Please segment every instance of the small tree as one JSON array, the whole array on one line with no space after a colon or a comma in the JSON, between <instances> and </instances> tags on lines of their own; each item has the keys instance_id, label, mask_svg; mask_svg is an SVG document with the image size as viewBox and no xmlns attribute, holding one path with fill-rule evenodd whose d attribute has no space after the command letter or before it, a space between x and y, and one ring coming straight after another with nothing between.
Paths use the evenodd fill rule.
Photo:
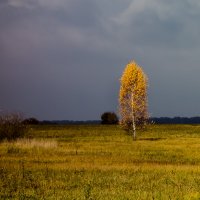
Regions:
<instances>
[{"instance_id":1,"label":"small tree","mask_svg":"<svg viewBox=\"0 0 200 200\"><path fill-rule=\"evenodd\" d=\"M41 122L35 118L31 117L33 118L28 118L24 120L23 119L23 124L30 125L37 125Z\"/></svg>"},{"instance_id":2,"label":"small tree","mask_svg":"<svg viewBox=\"0 0 200 200\"><path fill-rule=\"evenodd\" d=\"M148 119L147 102L147 78L141 67L137 65L134 61L130 61L132 62L128 63L125 69L121 78L121 84L119 96L119 103L121 118L120 124L127 130L133 132L133 139L137 138L136 137L136 126L138 126L143 127L146 123Z\"/></svg>"},{"instance_id":3,"label":"small tree","mask_svg":"<svg viewBox=\"0 0 200 200\"><path fill-rule=\"evenodd\" d=\"M117 124L119 120L118 119L117 115L113 112L106 112L102 114L101 117L101 123L104 124Z\"/></svg>"},{"instance_id":4,"label":"small tree","mask_svg":"<svg viewBox=\"0 0 200 200\"><path fill-rule=\"evenodd\" d=\"M21 115L17 113L13 114L9 114L1 115L0 118L0 140L6 139L9 140L13 140L24 136L27 130L27 126L26 125L22 123L23 119Z\"/></svg>"}]
</instances>

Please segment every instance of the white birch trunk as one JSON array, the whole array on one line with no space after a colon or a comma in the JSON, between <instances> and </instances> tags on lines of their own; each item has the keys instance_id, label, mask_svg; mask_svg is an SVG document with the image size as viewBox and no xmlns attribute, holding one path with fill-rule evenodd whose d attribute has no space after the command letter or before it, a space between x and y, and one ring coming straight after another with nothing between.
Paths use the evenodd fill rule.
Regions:
<instances>
[{"instance_id":1,"label":"white birch trunk","mask_svg":"<svg viewBox=\"0 0 200 200\"><path fill-rule=\"evenodd\" d=\"M133 133L133 140L137 139L136 138L136 127L135 122L134 109L133 105L134 103L134 97L132 92L131 98L131 102L132 116L132 127L133 131L132 129Z\"/></svg>"}]
</instances>

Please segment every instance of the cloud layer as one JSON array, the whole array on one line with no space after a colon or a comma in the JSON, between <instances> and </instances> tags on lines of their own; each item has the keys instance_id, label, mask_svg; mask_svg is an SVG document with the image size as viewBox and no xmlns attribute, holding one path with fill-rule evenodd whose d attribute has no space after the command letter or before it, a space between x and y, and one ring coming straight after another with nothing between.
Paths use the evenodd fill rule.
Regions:
<instances>
[{"instance_id":1,"label":"cloud layer","mask_svg":"<svg viewBox=\"0 0 200 200\"><path fill-rule=\"evenodd\" d=\"M185 0L179 1L165 0L117 0L107 1L87 0L83 1L79 0L2 0L0 4L0 58L1 62L0 85L1 96L0 109L21 111L28 115L37 117L41 119L72 119L77 120L98 119L103 111L117 111L118 100L119 80L125 66L131 59L135 59L144 69L149 78L149 103L151 115L156 116L190 116L199 115L200 109L198 105L200 100L200 93L198 93L198 86L200 82L198 75L200 71L199 65L200 59L199 53L200 47L199 39L200 31L199 23L200 15L200 3L196 0Z\"/></svg>"}]
</instances>

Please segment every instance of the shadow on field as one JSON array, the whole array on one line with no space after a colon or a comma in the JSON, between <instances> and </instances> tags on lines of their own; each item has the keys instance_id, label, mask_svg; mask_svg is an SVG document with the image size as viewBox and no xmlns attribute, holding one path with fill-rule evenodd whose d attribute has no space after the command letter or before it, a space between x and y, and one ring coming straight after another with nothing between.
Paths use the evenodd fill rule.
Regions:
<instances>
[{"instance_id":1,"label":"shadow on field","mask_svg":"<svg viewBox=\"0 0 200 200\"><path fill-rule=\"evenodd\" d=\"M154 141L165 140L167 138L140 138L137 140L141 140L144 141L142 140L147 141Z\"/></svg>"}]
</instances>

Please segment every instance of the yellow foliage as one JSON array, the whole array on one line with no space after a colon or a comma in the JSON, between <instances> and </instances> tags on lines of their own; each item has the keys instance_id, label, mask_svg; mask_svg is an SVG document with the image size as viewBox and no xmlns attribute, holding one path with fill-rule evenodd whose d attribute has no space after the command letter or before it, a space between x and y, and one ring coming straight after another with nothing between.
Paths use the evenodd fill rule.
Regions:
<instances>
[{"instance_id":1,"label":"yellow foliage","mask_svg":"<svg viewBox=\"0 0 200 200\"><path fill-rule=\"evenodd\" d=\"M148 118L147 103L147 77L145 73L143 72L142 68L133 61L129 62L131 63L128 63L125 69L121 78L121 84L119 96L119 100L121 119L121 124L125 127L130 129L130 126L141 125L145 123Z\"/></svg>"}]
</instances>

